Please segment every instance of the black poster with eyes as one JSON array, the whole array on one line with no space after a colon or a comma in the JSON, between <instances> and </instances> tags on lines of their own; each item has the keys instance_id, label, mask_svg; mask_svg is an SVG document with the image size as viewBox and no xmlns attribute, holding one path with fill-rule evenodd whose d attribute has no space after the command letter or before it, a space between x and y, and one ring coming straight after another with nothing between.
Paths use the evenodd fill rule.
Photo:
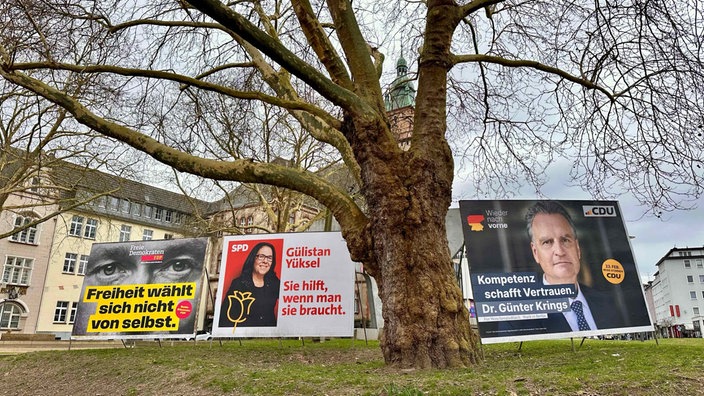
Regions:
<instances>
[{"instance_id":1,"label":"black poster with eyes","mask_svg":"<svg viewBox=\"0 0 704 396\"><path fill-rule=\"evenodd\" d=\"M88 339L141 338L181 338L195 335L196 318L203 279L203 271L208 238L137 241L93 244L85 270L85 277L75 317L72 336Z\"/></svg>"},{"instance_id":2,"label":"black poster with eyes","mask_svg":"<svg viewBox=\"0 0 704 396\"><path fill-rule=\"evenodd\" d=\"M609 334L652 331L653 327L648 312L640 279L618 202L610 201L485 200L460 201L460 212L479 331L483 343L490 343L559 338L597 336Z\"/></svg>"}]
</instances>

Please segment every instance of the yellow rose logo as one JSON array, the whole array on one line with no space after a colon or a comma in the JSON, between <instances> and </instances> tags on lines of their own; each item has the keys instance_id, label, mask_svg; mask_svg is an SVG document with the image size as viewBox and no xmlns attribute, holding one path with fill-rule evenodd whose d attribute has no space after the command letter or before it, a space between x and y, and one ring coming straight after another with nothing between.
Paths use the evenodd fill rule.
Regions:
<instances>
[{"instance_id":1,"label":"yellow rose logo","mask_svg":"<svg viewBox=\"0 0 704 396\"><path fill-rule=\"evenodd\" d=\"M255 299L251 296L252 292L241 292L236 290L233 295L229 295L228 298L229 307L227 311L227 316L230 321L234 323L233 332L235 331L237 324L244 322L249 314L250 308Z\"/></svg>"}]
</instances>

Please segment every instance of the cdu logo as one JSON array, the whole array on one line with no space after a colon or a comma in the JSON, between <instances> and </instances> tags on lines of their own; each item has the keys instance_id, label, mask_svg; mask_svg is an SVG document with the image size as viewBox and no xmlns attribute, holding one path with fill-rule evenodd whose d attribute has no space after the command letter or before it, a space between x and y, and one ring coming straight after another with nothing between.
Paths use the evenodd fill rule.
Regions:
<instances>
[{"instance_id":1,"label":"cdu logo","mask_svg":"<svg viewBox=\"0 0 704 396\"><path fill-rule=\"evenodd\" d=\"M591 205L589 206L583 206L583 212L585 217L617 217L615 206L601 206Z\"/></svg>"}]
</instances>

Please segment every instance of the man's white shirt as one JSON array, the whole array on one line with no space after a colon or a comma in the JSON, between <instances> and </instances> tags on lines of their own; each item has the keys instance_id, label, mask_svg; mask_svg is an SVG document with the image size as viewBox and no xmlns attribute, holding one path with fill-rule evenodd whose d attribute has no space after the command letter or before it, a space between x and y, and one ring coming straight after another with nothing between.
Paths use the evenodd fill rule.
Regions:
<instances>
[{"instance_id":1,"label":"man's white shirt","mask_svg":"<svg viewBox=\"0 0 704 396\"><path fill-rule=\"evenodd\" d=\"M578 293L576 298L569 298L570 307L573 301L579 301L582 303L583 311L586 320L590 327L590 330L596 330L597 328L592 314L589 306L580 288L578 282L576 285ZM579 331L577 316L574 311L570 310L562 313L573 331ZM543 278L543 283L546 285L551 285L544 276Z\"/></svg>"}]
</instances>

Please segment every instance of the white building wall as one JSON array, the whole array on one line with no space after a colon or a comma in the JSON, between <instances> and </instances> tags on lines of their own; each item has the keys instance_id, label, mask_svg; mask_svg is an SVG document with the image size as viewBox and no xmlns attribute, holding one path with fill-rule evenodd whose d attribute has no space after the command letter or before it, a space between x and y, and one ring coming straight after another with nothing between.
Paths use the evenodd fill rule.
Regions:
<instances>
[{"instance_id":1,"label":"white building wall","mask_svg":"<svg viewBox=\"0 0 704 396\"><path fill-rule=\"evenodd\" d=\"M658 264L658 272L655 277L652 288L655 307L655 323L661 327L669 327L675 325L682 325L684 330L695 331L697 336L702 337L704 325L704 248L699 247L695 248L673 248ZM679 308L679 315L676 309Z\"/></svg>"},{"instance_id":2,"label":"white building wall","mask_svg":"<svg viewBox=\"0 0 704 396\"><path fill-rule=\"evenodd\" d=\"M33 334L36 330L42 291L45 279L47 264L54 232L55 220L51 219L36 226L36 237L32 242L26 241L13 241L12 236L0 240L0 264L4 275L7 259L15 257L32 260L33 264L28 285L18 285L11 282L0 282L0 303L15 304L22 309L18 327L6 326L0 328L0 332L12 332L26 334ZM30 213L38 218L46 216L56 210L56 205L45 205L38 196L9 195L6 207L21 207L17 211L5 210L0 211L0 232L9 232L15 228L15 221L18 215L28 217ZM10 299L10 290L20 292L16 299Z\"/></svg>"}]
</instances>

